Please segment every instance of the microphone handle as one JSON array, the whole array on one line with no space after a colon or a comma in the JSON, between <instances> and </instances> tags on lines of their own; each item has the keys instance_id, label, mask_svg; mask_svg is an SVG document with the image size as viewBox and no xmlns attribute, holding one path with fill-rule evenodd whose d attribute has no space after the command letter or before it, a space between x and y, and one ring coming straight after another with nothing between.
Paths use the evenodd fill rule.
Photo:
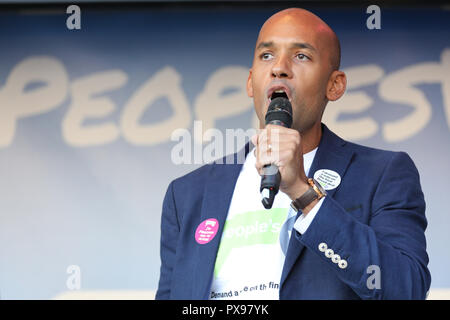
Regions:
<instances>
[{"instance_id":1,"label":"microphone handle","mask_svg":"<svg viewBox=\"0 0 450 320\"><path fill-rule=\"evenodd\" d=\"M281 180L281 176L279 172L278 167L274 164L268 164L263 167L263 174L261 180L261 185L260 190L262 197L262 203L265 208L269 209L272 207L275 196L278 193Z\"/></svg>"}]
</instances>

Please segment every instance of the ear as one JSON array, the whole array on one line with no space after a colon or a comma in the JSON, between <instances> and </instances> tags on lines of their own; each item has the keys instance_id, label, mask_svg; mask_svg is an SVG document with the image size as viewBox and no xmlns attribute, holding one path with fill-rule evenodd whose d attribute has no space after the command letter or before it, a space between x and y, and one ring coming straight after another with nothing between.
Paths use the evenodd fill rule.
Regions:
<instances>
[{"instance_id":1,"label":"ear","mask_svg":"<svg viewBox=\"0 0 450 320\"><path fill-rule=\"evenodd\" d=\"M346 89L347 82L345 73L341 71L337 70L333 71L328 80L326 96L329 101L335 101L339 99L344 93Z\"/></svg>"},{"instance_id":2,"label":"ear","mask_svg":"<svg viewBox=\"0 0 450 320\"><path fill-rule=\"evenodd\" d=\"M248 97L252 98L253 97L253 93L252 78L252 69L249 70L249 75L247 81L247 86L246 86Z\"/></svg>"}]
</instances>

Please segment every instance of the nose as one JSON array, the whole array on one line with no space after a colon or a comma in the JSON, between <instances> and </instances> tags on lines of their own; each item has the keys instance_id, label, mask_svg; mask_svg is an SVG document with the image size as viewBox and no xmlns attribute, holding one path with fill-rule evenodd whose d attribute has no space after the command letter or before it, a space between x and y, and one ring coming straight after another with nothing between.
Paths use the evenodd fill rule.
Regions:
<instances>
[{"instance_id":1,"label":"nose","mask_svg":"<svg viewBox=\"0 0 450 320\"><path fill-rule=\"evenodd\" d=\"M281 56L280 55L274 64L273 64L271 72L272 72L272 77L277 78L291 78L292 76L292 72L290 63L289 59L286 56L282 55Z\"/></svg>"}]
</instances>

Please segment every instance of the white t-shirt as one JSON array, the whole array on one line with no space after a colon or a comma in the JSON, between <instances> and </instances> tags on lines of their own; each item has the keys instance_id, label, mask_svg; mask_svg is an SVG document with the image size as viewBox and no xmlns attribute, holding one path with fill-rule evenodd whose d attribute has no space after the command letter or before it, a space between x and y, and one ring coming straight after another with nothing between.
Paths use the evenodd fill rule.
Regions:
<instances>
[{"instance_id":1,"label":"white t-shirt","mask_svg":"<svg viewBox=\"0 0 450 320\"><path fill-rule=\"evenodd\" d=\"M263 207L259 190L261 178L255 167L256 160L253 149L248 154L235 186L217 256L209 299L279 299L279 284L285 256L281 249L279 237L281 227L289 216L297 214L290 207L291 199L280 190L275 198L272 208L268 210ZM304 233L321 205L322 199L309 213L303 220L303 214L298 218L294 226L299 232ZM317 149L303 155L305 172L307 176Z\"/></svg>"}]
</instances>

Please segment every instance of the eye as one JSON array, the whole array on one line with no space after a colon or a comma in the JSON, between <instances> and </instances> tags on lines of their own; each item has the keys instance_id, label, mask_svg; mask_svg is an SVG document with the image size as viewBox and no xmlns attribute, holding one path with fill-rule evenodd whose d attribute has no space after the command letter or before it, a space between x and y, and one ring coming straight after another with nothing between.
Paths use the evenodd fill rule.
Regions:
<instances>
[{"instance_id":1,"label":"eye","mask_svg":"<svg viewBox=\"0 0 450 320\"><path fill-rule=\"evenodd\" d=\"M260 58L264 61L271 59L274 56L270 53L265 52L266 53L262 53L260 56Z\"/></svg>"},{"instance_id":2,"label":"eye","mask_svg":"<svg viewBox=\"0 0 450 320\"><path fill-rule=\"evenodd\" d=\"M307 56L301 53L297 54L296 56L299 60L304 61L310 60L311 59Z\"/></svg>"}]
</instances>

